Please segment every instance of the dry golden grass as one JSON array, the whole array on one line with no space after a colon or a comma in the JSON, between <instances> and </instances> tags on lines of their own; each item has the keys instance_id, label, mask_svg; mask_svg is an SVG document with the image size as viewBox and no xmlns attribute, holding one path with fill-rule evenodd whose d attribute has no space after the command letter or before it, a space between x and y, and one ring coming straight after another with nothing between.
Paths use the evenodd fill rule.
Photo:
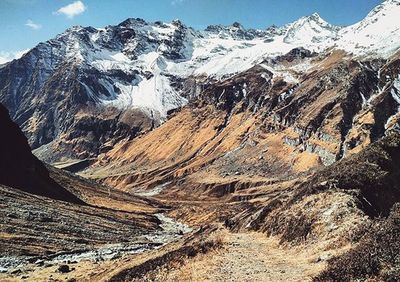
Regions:
<instances>
[{"instance_id":1,"label":"dry golden grass","mask_svg":"<svg viewBox=\"0 0 400 282\"><path fill-rule=\"evenodd\" d=\"M212 242L213 248L205 253L200 253L194 257L183 257L178 261L173 261L168 264L161 267L156 271L149 274L135 281L161 281L165 282L180 281L203 281L208 268L213 267L213 261L208 259L216 255L221 255L225 251L224 246L228 232L225 230L221 230L205 241L208 243ZM207 267L202 263L208 261Z\"/></svg>"},{"instance_id":2,"label":"dry golden grass","mask_svg":"<svg viewBox=\"0 0 400 282\"><path fill-rule=\"evenodd\" d=\"M299 154L294 158L294 164L293 166L295 171L300 172L308 171L310 169L318 166L321 165L321 161L320 157L316 154L307 152L303 152Z\"/></svg>"}]
</instances>

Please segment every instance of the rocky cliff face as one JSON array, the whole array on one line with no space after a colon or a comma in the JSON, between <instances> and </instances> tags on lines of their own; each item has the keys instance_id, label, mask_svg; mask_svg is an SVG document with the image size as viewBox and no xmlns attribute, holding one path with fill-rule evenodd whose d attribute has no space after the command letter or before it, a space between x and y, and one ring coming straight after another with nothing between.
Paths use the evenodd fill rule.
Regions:
<instances>
[{"instance_id":1,"label":"rocky cliff face","mask_svg":"<svg viewBox=\"0 0 400 282\"><path fill-rule=\"evenodd\" d=\"M6 109L0 103L0 130L2 133L2 137L0 140L0 184L21 190L29 193L48 197L54 199L70 202L77 204L85 203L79 199L74 195L62 187L49 177L49 173L46 168L36 157L32 155L31 150L25 137L16 124L12 122Z\"/></svg>"}]
</instances>

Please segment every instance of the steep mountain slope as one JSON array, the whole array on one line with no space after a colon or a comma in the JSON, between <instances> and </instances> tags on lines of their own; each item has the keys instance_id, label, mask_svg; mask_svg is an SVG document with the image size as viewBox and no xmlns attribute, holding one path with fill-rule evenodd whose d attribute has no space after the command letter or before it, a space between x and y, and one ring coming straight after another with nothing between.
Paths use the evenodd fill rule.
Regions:
<instances>
[{"instance_id":1,"label":"steep mountain slope","mask_svg":"<svg viewBox=\"0 0 400 282\"><path fill-rule=\"evenodd\" d=\"M337 39L337 33L341 28L330 24L325 21L316 13L308 17L304 17L293 23L289 27L284 38L284 42L291 43L295 43L300 44L305 47L304 44L311 45L317 43L323 43L326 45L332 44L332 40Z\"/></svg>"},{"instance_id":2,"label":"steep mountain slope","mask_svg":"<svg viewBox=\"0 0 400 282\"><path fill-rule=\"evenodd\" d=\"M330 259L328 268L315 278L314 281L326 281L374 279L380 281L396 281L400 279L400 275L398 259L400 249L399 245L400 235L399 212L399 206L396 205L387 219L375 222L372 226L367 226L364 230L364 235L357 246L341 256Z\"/></svg>"},{"instance_id":3,"label":"steep mountain slope","mask_svg":"<svg viewBox=\"0 0 400 282\"><path fill-rule=\"evenodd\" d=\"M0 214L1 220L0 249L0 280L5 281L27 279L35 271L48 271L50 266L57 273L71 272L78 266L84 266L92 260L95 269L103 262L122 256L129 256L149 250L180 238L185 227L160 214L165 211L165 207L157 201L120 192L51 167L46 167L32 154L26 139L16 124L12 122L6 109L0 104L0 129L3 135L0 141ZM51 280L54 274L46 274L30 280ZM73 263L74 267L67 265Z\"/></svg>"},{"instance_id":4,"label":"steep mountain slope","mask_svg":"<svg viewBox=\"0 0 400 282\"><path fill-rule=\"evenodd\" d=\"M107 154L100 156L97 166L86 172L86 176L103 178L110 184L123 188L151 187L161 182L188 183L186 187L213 187L208 181L227 183L240 181L240 175L250 175L262 178L295 174L323 164L327 165L362 150L365 146L383 136L386 131L399 126L399 109L397 84L399 56L395 55L388 61L378 60L361 62L345 58L345 54L336 51L323 58L298 49L276 59L285 63L294 82L290 83L263 64L228 79L205 86L199 97L176 113L160 127L145 135L128 142L122 142ZM304 74L295 72L296 67L307 62L310 69Z\"/></svg>"},{"instance_id":5,"label":"steep mountain slope","mask_svg":"<svg viewBox=\"0 0 400 282\"><path fill-rule=\"evenodd\" d=\"M354 248L337 258L330 259L327 269L314 280L319 281L342 281L372 278L381 281L395 281L399 279L398 257L400 230L399 211L400 191L400 177L398 160L400 156L400 132L393 132L386 137L370 146L361 153L340 162L317 173L308 181L302 185L303 187L295 197L296 201L312 193L318 194L327 191L341 190L357 198L358 207L368 214L377 217L374 221L360 227L353 238L357 243Z\"/></svg>"},{"instance_id":6,"label":"steep mountain slope","mask_svg":"<svg viewBox=\"0 0 400 282\"><path fill-rule=\"evenodd\" d=\"M60 232L63 227L67 229L62 232L73 234L78 237L76 230L66 228L65 223L61 221L59 227L52 227L48 225L56 217L60 217L69 222L72 227L83 223L78 220L79 210L83 211L82 214L89 222L92 215L105 213L100 208L114 209L131 213L131 219L141 228L155 229L159 220L150 215L158 211L163 207L155 201L137 197L116 191L111 191L106 187L82 179L51 167L47 167L32 154L26 138L16 124L12 122L6 109L0 103L0 129L3 135L0 141L1 151L0 166L1 171L0 178L0 195L2 204L0 211L3 217L2 226L3 233L1 238L2 242L1 256L5 255L5 246L14 252L21 249L38 248L43 253L47 242L40 241L43 235L39 230L50 232ZM69 240L77 240L71 237L62 243L54 239L53 245L57 248L67 246ZM119 217L118 212L108 211L109 221L103 225L112 224L113 216ZM30 237L31 241L35 237L35 242L22 242L23 236ZM9 232L15 239L4 240ZM98 232L110 231L103 227ZM37 225L32 229L31 220ZM101 234L101 240L105 240L105 236ZM96 220L101 224L101 218Z\"/></svg>"},{"instance_id":7,"label":"steep mountain slope","mask_svg":"<svg viewBox=\"0 0 400 282\"><path fill-rule=\"evenodd\" d=\"M0 104L0 131L3 137L0 140L0 184L12 187L30 193L77 204L84 204L84 202L50 178L48 170L36 157L32 155L31 150L25 137L16 124L12 122L5 107Z\"/></svg>"},{"instance_id":8,"label":"steep mountain slope","mask_svg":"<svg viewBox=\"0 0 400 282\"><path fill-rule=\"evenodd\" d=\"M366 56L364 55L372 56L377 53L386 58L398 49L399 36L400 26L397 24L400 11L400 1L396 0L386 0L374 9L360 22L342 29L339 33L339 39L337 44L337 48L341 48L358 56Z\"/></svg>"},{"instance_id":9,"label":"steep mountain slope","mask_svg":"<svg viewBox=\"0 0 400 282\"><path fill-rule=\"evenodd\" d=\"M292 69L275 58L301 47L324 56L333 48L349 51L361 61L363 57L388 59L399 48L398 27L393 20L399 7L399 0L388 0L374 10L361 22L349 27L343 28L328 24L317 13L278 28L274 26L264 30L245 29L238 23L228 26L210 26L204 31L196 31L177 21L148 23L140 19L129 19L117 25L103 28L73 27L51 40L40 44L25 54L22 58L0 66L0 100L10 111L12 117L22 128L35 152L40 158L51 162L70 159L95 157L99 154L107 151L122 139L131 139L156 127L166 120L170 111L183 106L197 97L208 84L229 78L262 63L277 77L281 77L288 83L296 84L300 82L293 77L292 71L303 74L311 68L306 61ZM391 42L385 48L381 42Z\"/></svg>"}]
</instances>

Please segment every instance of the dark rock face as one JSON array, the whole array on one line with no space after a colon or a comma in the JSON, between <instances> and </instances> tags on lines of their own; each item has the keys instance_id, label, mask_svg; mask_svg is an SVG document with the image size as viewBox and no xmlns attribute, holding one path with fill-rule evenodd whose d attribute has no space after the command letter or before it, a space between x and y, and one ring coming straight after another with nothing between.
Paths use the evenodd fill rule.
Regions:
<instances>
[{"instance_id":1,"label":"dark rock face","mask_svg":"<svg viewBox=\"0 0 400 282\"><path fill-rule=\"evenodd\" d=\"M100 78L102 75L94 71L85 72L72 65L66 65L56 69L44 83L36 82L42 86L31 88L32 82L26 82L22 88L10 90L6 86L0 90L0 100L5 104L14 120L20 125L33 149L38 148L55 140L69 142L73 136L76 142L87 141L87 145L77 145L69 143L70 149L68 154L71 158L96 156L99 152L101 145L108 142L116 142L122 138L129 138L142 130L146 130L151 127L151 119L139 112L137 119L121 120L121 116L132 114L132 111L123 111L116 109L96 106L98 97L90 96L84 85L90 87L100 96L106 97L110 94L102 85L97 83L96 77ZM108 79L115 77L122 79L133 79L133 77L126 77L120 73L109 74ZM7 67L12 74L18 76L12 71L13 65ZM68 68L69 75L65 78L65 68ZM53 161L51 158L43 157L44 161ZM45 67L38 63L36 68L40 69ZM16 96L13 100L11 94L13 90ZM18 64L23 63L26 59L22 59Z\"/></svg>"},{"instance_id":2,"label":"dark rock face","mask_svg":"<svg viewBox=\"0 0 400 282\"><path fill-rule=\"evenodd\" d=\"M61 265L58 267L58 271L62 273L67 273L71 271L68 265Z\"/></svg>"},{"instance_id":3,"label":"dark rock face","mask_svg":"<svg viewBox=\"0 0 400 282\"><path fill-rule=\"evenodd\" d=\"M290 62L301 59L313 57L317 55L317 53L311 51L301 47L297 48L295 48L286 54L285 55L276 57L273 61L275 63L283 62L285 61Z\"/></svg>"},{"instance_id":4,"label":"dark rock face","mask_svg":"<svg viewBox=\"0 0 400 282\"><path fill-rule=\"evenodd\" d=\"M265 40L269 39L272 34L270 30L245 29L240 23L236 22L232 23L234 24L228 26L220 25L211 25L206 28L205 31L210 33L217 34L222 38L230 36L231 37L237 39L247 40L251 40L257 38L265 38Z\"/></svg>"},{"instance_id":5,"label":"dark rock face","mask_svg":"<svg viewBox=\"0 0 400 282\"><path fill-rule=\"evenodd\" d=\"M255 66L247 71L221 82L210 83L203 86L203 90L199 97L199 101L196 103L205 104L212 104L219 110L223 110L229 113L240 103L244 104L236 110L243 111L247 109L252 110L256 110L265 105L266 97L271 92L272 82L271 84L272 73L265 69L259 66ZM282 88L288 85L285 82Z\"/></svg>"},{"instance_id":6,"label":"dark rock face","mask_svg":"<svg viewBox=\"0 0 400 282\"><path fill-rule=\"evenodd\" d=\"M84 203L74 195L59 185L51 179L46 168L36 157L32 155L31 150L25 137L16 124L12 122L5 107L0 104L0 131L2 134L2 138L0 138L0 184L19 189L26 192L68 202L82 204Z\"/></svg>"}]
</instances>

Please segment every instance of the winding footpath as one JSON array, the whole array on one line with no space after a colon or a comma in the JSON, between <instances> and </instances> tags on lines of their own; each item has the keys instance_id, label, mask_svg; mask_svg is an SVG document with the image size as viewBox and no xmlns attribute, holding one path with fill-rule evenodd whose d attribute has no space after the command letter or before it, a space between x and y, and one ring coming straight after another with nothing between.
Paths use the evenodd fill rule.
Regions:
<instances>
[{"instance_id":1,"label":"winding footpath","mask_svg":"<svg viewBox=\"0 0 400 282\"><path fill-rule=\"evenodd\" d=\"M180 269L171 272L165 280L172 281L184 277L188 281L311 281L313 276L319 273L323 268L325 264L316 256L312 249L306 249L286 248L279 246L279 241L275 238L269 238L260 233L227 233L225 240L226 247L211 254L208 254L199 259L184 266Z\"/></svg>"}]
</instances>

